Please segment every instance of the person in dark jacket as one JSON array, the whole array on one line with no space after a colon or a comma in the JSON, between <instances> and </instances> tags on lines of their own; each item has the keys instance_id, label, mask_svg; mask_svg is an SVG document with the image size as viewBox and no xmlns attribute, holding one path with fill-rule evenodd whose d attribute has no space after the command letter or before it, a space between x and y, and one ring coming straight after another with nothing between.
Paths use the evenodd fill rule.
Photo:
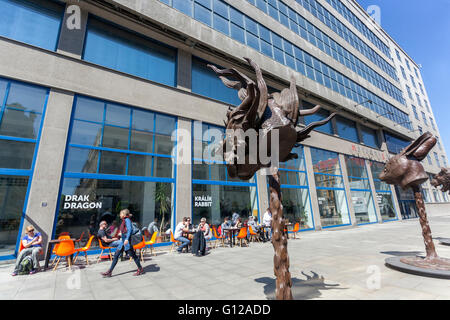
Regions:
<instances>
[{"instance_id":1,"label":"person in dark jacket","mask_svg":"<svg viewBox=\"0 0 450 320\"><path fill-rule=\"evenodd\" d=\"M120 217L122 221L120 228L120 232L122 236L121 241L118 246L115 253L112 263L109 270L105 272L101 273L104 277L112 277L112 272L116 265L120 256L121 256L124 250L128 255L132 257L138 269L134 275L137 276L145 273L136 254L134 250L130 240L132 233L133 226L130 218L131 215L129 209L124 209L120 211Z\"/></svg>"}]
</instances>

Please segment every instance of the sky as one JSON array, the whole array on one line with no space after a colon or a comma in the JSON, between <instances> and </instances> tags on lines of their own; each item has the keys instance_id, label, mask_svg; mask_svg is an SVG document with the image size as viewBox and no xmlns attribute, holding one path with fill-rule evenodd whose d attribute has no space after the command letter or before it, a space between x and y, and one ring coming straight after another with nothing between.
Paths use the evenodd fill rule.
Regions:
<instances>
[{"instance_id":1,"label":"sky","mask_svg":"<svg viewBox=\"0 0 450 320\"><path fill-rule=\"evenodd\" d=\"M366 9L372 5L377 5L380 9L381 26L403 49L416 63L422 65L421 73L441 136L441 142L444 146L448 157L450 157L450 0L357 0L362 7Z\"/></svg>"}]
</instances>

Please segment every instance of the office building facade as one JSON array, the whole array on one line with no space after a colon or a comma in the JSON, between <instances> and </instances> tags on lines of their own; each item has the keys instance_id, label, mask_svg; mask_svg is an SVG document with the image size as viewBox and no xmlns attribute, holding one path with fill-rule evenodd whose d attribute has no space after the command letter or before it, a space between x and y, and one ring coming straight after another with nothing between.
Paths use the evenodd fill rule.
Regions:
<instances>
[{"instance_id":1,"label":"office building facade","mask_svg":"<svg viewBox=\"0 0 450 320\"><path fill-rule=\"evenodd\" d=\"M379 27L355 1L323 0L116 0L55 1L49 0L0 0L0 151L0 260L12 259L18 250L18 242L26 225L32 224L47 240L67 231L76 237L95 233L101 220L114 224L121 209L130 208L136 222L143 227L157 218L162 235L187 215L196 223L205 216L210 224L217 224L236 211L244 218L253 215L260 219L268 206L268 178L259 173L247 181L231 179L223 162L212 157L216 137L224 132L223 122L229 107L240 105L237 92L224 86L206 64L235 68L253 76L242 57L251 57L263 70L270 92L279 91L288 86L291 75L295 77L303 110L319 104L324 108L315 115L300 119L299 128L326 117L332 112L339 113L331 122L313 131L310 138L293 150L299 157L280 166L284 214L292 221L299 222L303 231L389 222L417 216L411 195L382 182L377 178L390 154L398 152L423 131L432 131L440 140L423 165L430 174L437 173L448 161L418 65ZM424 193L428 202L449 202L448 197L426 183ZM159 242L171 241L165 235Z\"/></svg>"}]
</instances>

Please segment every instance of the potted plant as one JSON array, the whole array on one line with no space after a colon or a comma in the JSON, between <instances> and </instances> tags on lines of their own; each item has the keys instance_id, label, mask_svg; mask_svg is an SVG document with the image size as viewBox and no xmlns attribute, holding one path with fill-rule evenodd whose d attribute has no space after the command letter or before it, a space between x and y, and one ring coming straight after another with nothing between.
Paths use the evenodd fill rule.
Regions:
<instances>
[{"instance_id":1,"label":"potted plant","mask_svg":"<svg viewBox=\"0 0 450 320\"><path fill-rule=\"evenodd\" d=\"M162 183L157 183L155 193L155 200L158 205L159 203L159 213L161 217L161 219L159 231L158 235L156 238L156 243L161 243L163 240L163 235L165 223L165 216L168 211L169 211L170 207L170 201L168 196L167 195L167 185Z\"/></svg>"}]
</instances>

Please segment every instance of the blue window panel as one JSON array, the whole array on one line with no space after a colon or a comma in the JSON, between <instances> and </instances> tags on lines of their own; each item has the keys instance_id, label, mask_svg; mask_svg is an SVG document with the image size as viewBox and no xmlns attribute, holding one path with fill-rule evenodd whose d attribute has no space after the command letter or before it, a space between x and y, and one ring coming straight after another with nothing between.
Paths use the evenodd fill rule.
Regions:
<instances>
[{"instance_id":1,"label":"blue window panel","mask_svg":"<svg viewBox=\"0 0 450 320\"><path fill-rule=\"evenodd\" d=\"M279 19L279 14L278 9L270 5L268 7L268 12L271 17L278 21Z\"/></svg>"},{"instance_id":2,"label":"blue window panel","mask_svg":"<svg viewBox=\"0 0 450 320\"><path fill-rule=\"evenodd\" d=\"M131 109L126 107L119 106L114 104L107 104L106 108L105 121L106 124L110 124L119 126L124 127L129 127L130 123Z\"/></svg>"},{"instance_id":3,"label":"blue window panel","mask_svg":"<svg viewBox=\"0 0 450 320\"><path fill-rule=\"evenodd\" d=\"M259 43L259 38L258 38L254 35L251 33L247 31L246 34L247 41L247 45L248 45L253 48L259 51L260 50Z\"/></svg>"},{"instance_id":4,"label":"blue window panel","mask_svg":"<svg viewBox=\"0 0 450 320\"><path fill-rule=\"evenodd\" d=\"M280 13L280 22L288 28L289 28L289 20L287 16L283 14Z\"/></svg>"},{"instance_id":5,"label":"blue window panel","mask_svg":"<svg viewBox=\"0 0 450 320\"><path fill-rule=\"evenodd\" d=\"M236 40L244 44L245 44L245 33L244 29L232 23L231 24L231 37Z\"/></svg>"},{"instance_id":6,"label":"blue window panel","mask_svg":"<svg viewBox=\"0 0 450 320\"><path fill-rule=\"evenodd\" d=\"M172 117L160 114L156 114L155 117L155 124L156 122L155 128L155 132L161 134L168 135L172 135L176 127L176 119Z\"/></svg>"},{"instance_id":7,"label":"blue window panel","mask_svg":"<svg viewBox=\"0 0 450 320\"><path fill-rule=\"evenodd\" d=\"M265 27L261 25L259 25L259 30L260 38L265 41L270 43L271 42L271 38L270 34L271 34L270 30Z\"/></svg>"},{"instance_id":8,"label":"blue window panel","mask_svg":"<svg viewBox=\"0 0 450 320\"><path fill-rule=\"evenodd\" d=\"M378 141L377 132L373 129L363 126L361 126L361 133L363 140L364 144L370 147L375 148L379 148L380 146Z\"/></svg>"},{"instance_id":9,"label":"blue window panel","mask_svg":"<svg viewBox=\"0 0 450 320\"><path fill-rule=\"evenodd\" d=\"M171 5L170 1L172 0L158 0L168 5Z\"/></svg>"},{"instance_id":10,"label":"blue window panel","mask_svg":"<svg viewBox=\"0 0 450 320\"><path fill-rule=\"evenodd\" d=\"M214 13L214 29L215 29L227 35L229 35L230 31L229 30L229 21L225 19L221 16Z\"/></svg>"},{"instance_id":11,"label":"blue window panel","mask_svg":"<svg viewBox=\"0 0 450 320\"><path fill-rule=\"evenodd\" d=\"M194 9L194 17L195 19L208 25L208 26L212 26L212 12L208 9L196 3L195 2Z\"/></svg>"},{"instance_id":12,"label":"blue window panel","mask_svg":"<svg viewBox=\"0 0 450 320\"><path fill-rule=\"evenodd\" d=\"M176 50L137 35L100 21L96 19L90 19L87 34L83 59L90 62L95 63L116 70L171 86L176 86Z\"/></svg>"},{"instance_id":13,"label":"blue window panel","mask_svg":"<svg viewBox=\"0 0 450 320\"><path fill-rule=\"evenodd\" d=\"M339 136L343 138L354 142L359 143L359 140L355 122L348 119L342 118L344 117L337 116L336 119L336 125L338 133Z\"/></svg>"},{"instance_id":14,"label":"blue window panel","mask_svg":"<svg viewBox=\"0 0 450 320\"><path fill-rule=\"evenodd\" d=\"M261 41L261 52L266 55L272 58L273 58L273 56L272 45L269 43L265 41Z\"/></svg>"},{"instance_id":15,"label":"blue window panel","mask_svg":"<svg viewBox=\"0 0 450 320\"><path fill-rule=\"evenodd\" d=\"M9 38L35 46L49 50L56 51L60 27L64 12L65 7L52 1L32 0L25 1L17 0L0 0L0 35Z\"/></svg>"},{"instance_id":16,"label":"blue window panel","mask_svg":"<svg viewBox=\"0 0 450 320\"><path fill-rule=\"evenodd\" d=\"M261 10L265 12L267 12L267 5L266 1L262 0L256 0L256 7L257 7Z\"/></svg>"},{"instance_id":17,"label":"blue window panel","mask_svg":"<svg viewBox=\"0 0 450 320\"><path fill-rule=\"evenodd\" d=\"M193 0L172 0L172 6L176 9L190 16L192 16L192 8Z\"/></svg>"},{"instance_id":18,"label":"blue window panel","mask_svg":"<svg viewBox=\"0 0 450 320\"><path fill-rule=\"evenodd\" d=\"M297 66L296 70L304 75L306 75L305 66L304 62L297 59L296 58L297 62L296 60L296 66Z\"/></svg>"},{"instance_id":19,"label":"blue window panel","mask_svg":"<svg viewBox=\"0 0 450 320\"><path fill-rule=\"evenodd\" d=\"M6 81L0 79L0 109L3 105L4 100L6 92L6 91L8 84Z\"/></svg>"},{"instance_id":20,"label":"blue window panel","mask_svg":"<svg viewBox=\"0 0 450 320\"><path fill-rule=\"evenodd\" d=\"M244 28L244 16L243 14L232 7L230 7L230 20L237 25L243 28Z\"/></svg>"},{"instance_id":21,"label":"blue window panel","mask_svg":"<svg viewBox=\"0 0 450 320\"><path fill-rule=\"evenodd\" d=\"M205 7L209 9L212 9L211 0L195 0L195 2L200 4Z\"/></svg>"},{"instance_id":22,"label":"blue window panel","mask_svg":"<svg viewBox=\"0 0 450 320\"><path fill-rule=\"evenodd\" d=\"M273 49L274 52L274 56L275 60L283 64L285 64L284 55L283 51L275 47Z\"/></svg>"},{"instance_id":23,"label":"blue window panel","mask_svg":"<svg viewBox=\"0 0 450 320\"><path fill-rule=\"evenodd\" d=\"M295 70L296 68L295 63L295 59L291 56L287 54L285 54L286 65Z\"/></svg>"},{"instance_id":24,"label":"blue window panel","mask_svg":"<svg viewBox=\"0 0 450 320\"><path fill-rule=\"evenodd\" d=\"M319 121L325 119L329 116L329 112L328 111L324 109L320 109L318 112L312 115L305 117L305 125L308 125L314 122ZM329 134L333 134L333 130L332 126L331 121L326 124L316 128L315 130L318 131ZM303 102L303 106L305 109L309 109L314 107L315 106L308 103Z\"/></svg>"},{"instance_id":25,"label":"blue window panel","mask_svg":"<svg viewBox=\"0 0 450 320\"><path fill-rule=\"evenodd\" d=\"M13 108L25 111L31 111L37 113L42 113L46 100L47 90L43 88L29 85L22 83L14 82L10 84L8 96L6 103L6 107ZM3 98L0 103L3 104Z\"/></svg>"},{"instance_id":26,"label":"blue window panel","mask_svg":"<svg viewBox=\"0 0 450 320\"><path fill-rule=\"evenodd\" d=\"M228 15L228 11L229 5L220 0L214 0L213 4L214 10L215 13L223 17L224 18L228 19L229 13Z\"/></svg>"},{"instance_id":27,"label":"blue window panel","mask_svg":"<svg viewBox=\"0 0 450 320\"><path fill-rule=\"evenodd\" d=\"M309 66L306 66L306 76L315 81L314 69Z\"/></svg>"},{"instance_id":28,"label":"blue window panel","mask_svg":"<svg viewBox=\"0 0 450 320\"><path fill-rule=\"evenodd\" d=\"M217 76L211 69L207 68L207 62L197 58L193 57L192 62L192 92L209 97L210 98L234 105L239 105L241 101L239 99L236 90L225 87L221 81Z\"/></svg>"},{"instance_id":29,"label":"blue window panel","mask_svg":"<svg viewBox=\"0 0 450 320\"><path fill-rule=\"evenodd\" d=\"M408 141L393 135L387 132L384 132L385 140L387 145L388 151L395 154L399 152L404 148L409 145L410 142Z\"/></svg>"},{"instance_id":30,"label":"blue window panel","mask_svg":"<svg viewBox=\"0 0 450 320\"><path fill-rule=\"evenodd\" d=\"M246 28L247 32L251 32L254 35L258 36L258 27L257 23L253 20L245 16L245 30Z\"/></svg>"},{"instance_id":31,"label":"blue window panel","mask_svg":"<svg viewBox=\"0 0 450 320\"><path fill-rule=\"evenodd\" d=\"M293 55L294 55L293 45L289 42L283 39L283 41L284 51L288 54L292 56Z\"/></svg>"},{"instance_id":32,"label":"blue window panel","mask_svg":"<svg viewBox=\"0 0 450 320\"><path fill-rule=\"evenodd\" d=\"M272 44L276 47L282 50L283 49L282 42L282 38L276 34L272 32Z\"/></svg>"}]
</instances>

